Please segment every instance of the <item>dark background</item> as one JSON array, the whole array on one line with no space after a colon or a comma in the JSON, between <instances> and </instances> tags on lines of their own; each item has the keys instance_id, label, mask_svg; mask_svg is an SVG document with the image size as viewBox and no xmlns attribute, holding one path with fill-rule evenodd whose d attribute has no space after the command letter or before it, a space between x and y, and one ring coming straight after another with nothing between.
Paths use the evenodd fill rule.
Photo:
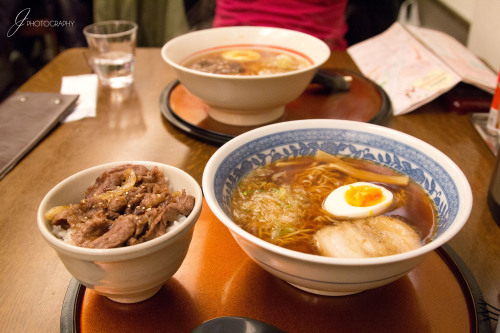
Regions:
<instances>
[{"instance_id":1,"label":"dark background","mask_svg":"<svg viewBox=\"0 0 500 333\"><path fill-rule=\"evenodd\" d=\"M20 1L0 0L0 101L6 98L35 73L52 59L60 52L69 48L87 46L82 31L86 25L93 23L93 5L92 0L24 0ZM346 12L346 18L349 29L346 36L349 46L378 34L385 30L396 20L402 0L350 0ZM191 30L210 28L215 6L215 0L184 0L185 12ZM29 20L68 21L74 21L73 26L63 27L22 27L9 38L7 33L14 23L18 14L25 8L30 8ZM138 39L138 46L159 46L157 45L145 45Z\"/></svg>"}]
</instances>

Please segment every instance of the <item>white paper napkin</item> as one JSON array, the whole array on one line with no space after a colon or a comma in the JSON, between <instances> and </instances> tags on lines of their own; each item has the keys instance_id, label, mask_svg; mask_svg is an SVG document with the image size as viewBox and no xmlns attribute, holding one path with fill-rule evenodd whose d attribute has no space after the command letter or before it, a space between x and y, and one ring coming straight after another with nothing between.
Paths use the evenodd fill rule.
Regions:
<instances>
[{"instance_id":1,"label":"white paper napkin","mask_svg":"<svg viewBox=\"0 0 500 333\"><path fill-rule=\"evenodd\" d=\"M75 121L83 118L96 116L97 93L98 83L98 78L97 74L84 74L86 75L68 76L62 77L61 94L78 94L79 96L74 111L62 121L65 122Z\"/></svg>"}]
</instances>

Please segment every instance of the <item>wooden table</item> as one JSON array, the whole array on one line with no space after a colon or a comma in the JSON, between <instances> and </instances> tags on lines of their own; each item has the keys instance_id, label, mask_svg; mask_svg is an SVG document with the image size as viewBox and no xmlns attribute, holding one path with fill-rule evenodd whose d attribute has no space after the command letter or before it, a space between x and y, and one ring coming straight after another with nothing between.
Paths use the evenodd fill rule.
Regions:
<instances>
[{"instance_id":1,"label":"wooden table","mask_svg":"<svg viewBox=\"0 0 500 333\"><path fill-rule=\"evenodd\" d=\"M203 169L208 160L218 147L190 137L175 128L163 118L159 110L160 93L175 77L173 70L162 61L159 48L145 48L137 50L136 79L132 89L120 92L99 87L97 117L59 125L0 182L0 332L57 332L63 300L71 277L39 233L36 222L36 212L41 199L56 183L81 170L99 164L121 160L150 160L170 164L185 170L201 184ZM500 229L490 216L486 202L487 188L495 159L466 116L447 112L437 100L409 114L392 118L387 126L404 132L426 141L449 156L463 171L471 184L474 200L471 216L463 229L450 243L475 277L487 302L500 308ZM21 87L19 91L48 92L59 92L62 76L92 73L84 58L85 49L71 49L62 53ZM325 67L357 69L347 53L335 52Z\"/></svg>"}]
</instances>

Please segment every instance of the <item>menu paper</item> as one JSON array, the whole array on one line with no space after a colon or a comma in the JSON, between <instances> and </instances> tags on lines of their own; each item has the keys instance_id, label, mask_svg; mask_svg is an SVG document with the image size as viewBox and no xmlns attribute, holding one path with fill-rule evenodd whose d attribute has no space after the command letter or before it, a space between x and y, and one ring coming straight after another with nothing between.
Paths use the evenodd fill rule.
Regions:
<instances>
[{"instance_id":1,"label":"menu paper","mask_svg":"<svg viewBox=\"0 0 500 333\"><path fill-rule=\"evenodd\" d=\"M463 45L452 37L444 33L430 29L408 25L403 25L397 22L383 33L352 46L347 50L363 74L381 86L387 93L391 100L394 115L399 115L407 113L431 101L451 89L457 84L462 81L473 85L488 92L493 93L496 86L496 73L489 68L485 64Z\"/></svg>"}]
</instances>

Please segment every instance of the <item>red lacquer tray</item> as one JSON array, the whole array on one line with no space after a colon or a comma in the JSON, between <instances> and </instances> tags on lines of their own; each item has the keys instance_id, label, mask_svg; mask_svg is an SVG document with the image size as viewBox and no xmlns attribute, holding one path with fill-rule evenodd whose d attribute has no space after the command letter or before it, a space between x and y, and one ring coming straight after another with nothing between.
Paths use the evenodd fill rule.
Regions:
<instances>
[{"instance_id":1,"label":"red lacquer tray","mask_svg":"<svg viewBox=\"0 0 500 333\"><path fill-rule=\"evenodd\" d=\"M201 216L197 222L189 252L179 271L164 286L160 292L147 301L135 304L119 304L97 294L73 280L68 289L61 316L61 332L189 332L207 320L224 316L239 316L261 320L289 332L490 332L489 320L478 313L478 305L481 294L474 279L454 252L448 247L441 248L431 253L425 261L406 276L386 286L353 295L336 297L318 296L300 290L273 276L255 264L239 247L227 229L213 214L204 201Z\"/></svg>"},{"instance_id":2,"label":"red lacquer tray","mask_svg":"<svg viewBox=\"0 0 500 333\"><path fill-rule=\"evenodd\" d=\"M310 84L303 94L297 99L286 105L284 115L273 123L293 120L312 119L343 119L382 124L386 122L392 115L391 103L385 91L372 81L358 73L345 69L324 69L321 73L347 77L351 78L349 91L329 91L319 84ZM164 117L177 128L199 139L217 144L222 144L234 137L259 126L237 126L224 124L217 121L208 116L206 104L186 90L184 86L175 80L164 89L160 98L160 109Z\"/></svg>"}]
</instances>

